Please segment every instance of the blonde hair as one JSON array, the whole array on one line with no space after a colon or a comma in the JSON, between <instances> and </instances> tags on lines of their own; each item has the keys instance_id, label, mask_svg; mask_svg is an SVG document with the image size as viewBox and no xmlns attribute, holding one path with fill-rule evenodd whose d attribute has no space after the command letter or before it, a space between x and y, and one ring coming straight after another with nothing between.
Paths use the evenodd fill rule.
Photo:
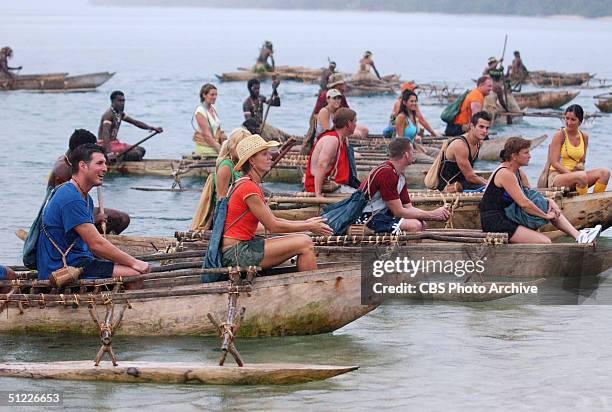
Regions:
<instances>
[{"instance_id":1,"label":"blonde hair","mask_svg":"<svg viewBox=\"0 0 612 412\"><path fill-rule=\"evenodd\" d=\"M231 152L236 149L237 145L246 137L250 136L251 134L249 131L242 127L240 127L233 130L230 134L228 138L222 144L217 158L216 165L217 167L223 160L228 159L234 161L231 158Z\"/></svg>"}]
</instances>

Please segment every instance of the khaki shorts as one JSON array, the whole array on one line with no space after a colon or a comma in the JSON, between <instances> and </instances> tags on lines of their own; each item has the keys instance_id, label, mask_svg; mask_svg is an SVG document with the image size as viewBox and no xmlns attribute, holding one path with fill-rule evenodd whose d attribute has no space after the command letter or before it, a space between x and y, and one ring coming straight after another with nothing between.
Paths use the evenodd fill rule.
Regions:
<instances>
[{"instance_id":1,"label":"khaki shorts","mask_svg":"<svg viewBox=\"0 0 612 412\"><path fill-rule=\"evenodd\" d=\"M560 173L558 171L554 170L550 170L548 176L548 183L547 187L550 188L554 187L553 183L556 176L558 176Z\"/></svg>"},{"instance_id":2,"label":"khaki shorts","mask_svg":"<svg viewBox=\"0 0 612 412\"><path fill-rule=\"evenodd\" d=\"M255 237L254 239L246 241L240 241L234 245L222 251L222 255L221 262L224 267L233 267L238 266L242 267L255 266L259 266L264 257L264 248L265 240L260 237Z\"/></svg>"}]
</instances>

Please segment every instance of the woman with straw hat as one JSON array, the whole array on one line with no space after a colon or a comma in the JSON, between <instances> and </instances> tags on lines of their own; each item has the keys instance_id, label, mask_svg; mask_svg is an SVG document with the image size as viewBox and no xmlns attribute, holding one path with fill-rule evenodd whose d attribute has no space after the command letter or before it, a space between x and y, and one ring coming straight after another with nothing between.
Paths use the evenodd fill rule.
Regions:
<instances>
[{"instance_id":1,"label":"woman with straw hat","mask_svg":"<svg viewBox=\"0 0 612 412\"><path fill-rule=\"evenodd\" d=\"M309 231L319 235L331 235L332 231L320 216L303 221L290 221L275 217L267 205L260 185L262 176L272 168L272 157L268 150L279 145L275 140L267 142L260 136L256 134L244 138L237 146L238 161L234 169L243 173L242 177L238 179L228 194L228 205L222 244L221 259L223 266L259 266L263 268L270 268L276 266L297 255L297 267L299 271L315 270L317 266L313 243L308 235L298 234L266 239L255 237L259 222L271 233L301 232Z\"/></svg>"}]
</instances>

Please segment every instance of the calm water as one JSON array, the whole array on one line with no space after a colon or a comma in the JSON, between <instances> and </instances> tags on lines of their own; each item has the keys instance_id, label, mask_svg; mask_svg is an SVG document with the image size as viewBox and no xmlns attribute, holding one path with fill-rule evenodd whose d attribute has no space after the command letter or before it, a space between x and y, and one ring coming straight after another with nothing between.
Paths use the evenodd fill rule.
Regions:
<instances>
[{"instance_id":1,"label":"calm water","mask_svg":"<svg viewBox=\"0 0 612 412\"><path fill-rule=\"evenodd\" d=\"M596 72L600 78L612 78L612 22L524 18L327 12L93 7L79 1L52 3L30 1L0 3L0 39L16 51L11 65L24 65L23 73L116 71L117 75L95 93L49 94L22 92L0 93L0 186L2 190L0 229L0 263L19 264L21 244L12 233L29 225L43 197L46 176L54 159L65 151L71 130L82 127L95 131L111 90L122 89L127 95L127 113L150 124L163 126L166 132L146 143L148 157L177 157L192 150L190 121L201 84L215 81L214 74L252 64L262 40L274 41L277 64L323 67L329 57L337 61L339 70L354 71L358 57L366 49L373 50L378 70L423 82L440 81L467 88L480 72L488 56L500 54L505 33L510 34L506 60L514 49L520 49L530 69ZM500 303L481 305L385 306L335 333L323 336L244 340L238 343L244 357L253 363L274 361L362 365L360 371L324 382L298 386L239 388L42 382L0 379L2 388L39 390L58 389L66 392L66 405L96 409L126 408L166 409L170 403L183 410L197 409L326 410L385 407L391 409L488 409L492 407L530 409L609 409L612 404L612 391L607 384L612 366L609 343L612 339L610 306L544 307ZM189 224L199 193L137 193L130 186L171 186L167 179L114 177L105 181L106 205L128 211L133 219L127 234L169 235ZM97 338L0 335L0 361L92 358L97 350ZM122 360L215 360L215 339L116 339L114 347ZM292 133L304 133L317 86L283 82L280 89L283 107L270 110L269 122ZM238 126L242 117L241 104L247 93L244 83L220 83L217 107L226 131ZM612 117L606 116L585 127L591 135L588 165L610 166ZM362 122L375 132L383 130L394 96L348 99ZM556 119L529 119L497 131L501 134L551 135L561 123ZM533 182L542 167L546 148L535 148L528 173ZM422 106L423 112L435 129L442 130L439 106ZM596 111L592 97L603 90L582 90L577 100L588 111ZM133 143L147 133L125 124L121 139ZM604 280L600 292L610 292L610 283ZM269 93L269 84L262 85L263 93ZM197 188L197 180L185 182Z\"/></svg>"}]
</instances>

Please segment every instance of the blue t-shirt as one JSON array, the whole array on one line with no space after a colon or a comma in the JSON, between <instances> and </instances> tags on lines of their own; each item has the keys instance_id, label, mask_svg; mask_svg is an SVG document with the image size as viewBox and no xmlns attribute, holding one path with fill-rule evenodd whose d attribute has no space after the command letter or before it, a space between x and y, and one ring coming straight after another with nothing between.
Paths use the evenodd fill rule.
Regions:
<instances>
[{"instance_id":1,"label":"blue t-shirt","mask_svg":"<svg viewBox=\"0 0 612 412\"><path fill-rule=\"evenodd\" d=\"M7 271L5 266L0 265L0 280L7 280Z\"/></svg>"},{"instance_id":2,"label":"blue t-shirt","mask_svg":"<svg viewBox=\"0 0 612 412\"><path fill-rule=\"evenodd\" d=\"M72 183L67 183L58 189L45 208L42 221L47 233L64 253L76 239L76 242L68 254L66 259L68 265L74 265L80 258L94 258L87 245L74 229L75 227L85 223L94 223L93 213L94 207L92 196L87 195L87 203L78 190ZM49 240L42 229L38 238L37 251L38 280L47 280L52 272L63 267L61 254Z\"/></svg>"}]
</instances>

